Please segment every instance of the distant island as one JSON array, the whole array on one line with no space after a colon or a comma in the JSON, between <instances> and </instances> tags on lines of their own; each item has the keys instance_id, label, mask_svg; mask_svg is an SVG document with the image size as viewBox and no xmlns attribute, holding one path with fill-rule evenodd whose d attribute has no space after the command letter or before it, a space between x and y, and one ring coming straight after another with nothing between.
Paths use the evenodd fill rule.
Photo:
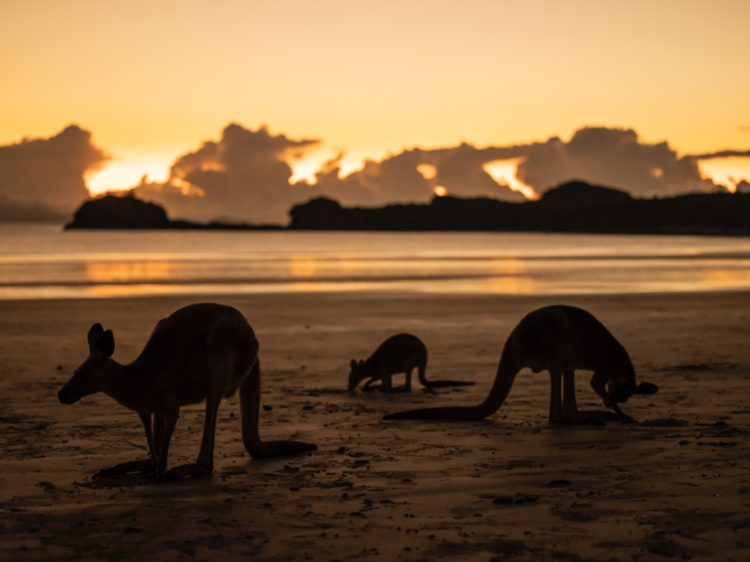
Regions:
<instances>
[{"instance_id":1,"label":"distant island","mask_svg":"<svg viewBox=\"0 0 750 562\"><path fill-rule=\"evenodd\" d=\"M466 199L447 196L434 198L429 204L391 205L379 208L343 208L335 201L320 197L290 210L292 221L287 228L291 230L430 231L481 231L633 234L750 235L750 193L734 193L688 194L669 198L635 199L622 190L574 181L549 189L539 201L513 203L487 198Z\"/></svg>"},{"instance_id":2,"label":"distant island","mask_svg":"<svg viewBox=\"0 0 750 562\"><path fill-rule=\"evenodd\" d=\"M171 220L164 209L160 205L143 201L131 195L119 196L107 195L103 197L84 202L75 213L72 222L65 225L65 229L130 229L134 230L153 229L162 230L166 229L189 230L255 230L282 229L282 226L272 225L253 225L245 223L238 224L217 222L201 223L182 220Z\"/></svg>"},{"instance_id":3,"label":"distant island","mask_svg":"<svg viewBox=\"0 0 750 562\"><path fill-rule=\"evenodd\" d=\"M130 196L121 197L109 196L85 202L75 214L73 221L65 229L165 229L254 230L263 229L361 231L495 231L636 234L750 235L750 193L722 193L690 194L667 198L637 199L621 190L574 180L552 188L537 201L514 203L488 198L435 197L429 204L395 204L377 208L343 207L336 201L321 197L293 207L290 211L291 221L288 226L214 223L208 224L170 220L162 207Z\"/></svg>"}]
</instances>

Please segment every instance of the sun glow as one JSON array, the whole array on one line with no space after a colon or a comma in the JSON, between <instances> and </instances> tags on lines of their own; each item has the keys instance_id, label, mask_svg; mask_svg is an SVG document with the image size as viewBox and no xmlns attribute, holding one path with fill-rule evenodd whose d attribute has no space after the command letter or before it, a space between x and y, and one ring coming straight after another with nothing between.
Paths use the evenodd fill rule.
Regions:
<instances>
[{"instance_id":1,"label":"sun glow","mask_svg":"<svg viewBox=\"0 0 750 562\"><path fill-rule=\"evenodd\" d=\"M437 168L433 165L424 163L426 164L421 164L416 167L417 171L423 176L425 180L429 180L434 179L437 175Z\"/></svg>"},{"instance_id":2,"label":"sun glow","mask_svg":"<svg viewBox=\"0 0 750 562\"><path fill-rule=\"evenodd\" d=\"M330 172L338 167L337 179L343 179L356 172L363 170L368 160L379 161L384 158L384 154L376 154L372 152L358 151L354 153L347 153L332 146L330 149L324 150L310 151L300 158L288 159L287 163L291 168L293 173L288 183L292 184L303 181L311 185L317 184L316 174L323 172Z\"/></svg>"},{"instance_id":3,"label":"sun glow","mask_svg":"<svg viewBox=\"0 0 750 562\"><path fill-rule=\"evenodd\" d=\"M317 182L316 174L320 172L325 172L328 165L337 155L331 151L311 151L300 158L292 159L287 160L287 164L291 167L293 173L289 181L290 185L303 181L314 186Z\"/></svg>"},{"instance_id":4,"label":"sun glow","mask_svg":"<svg viewBox=\"0 0 750 562\"><path fill-rule=\"evenodd\" d=\"M527 200L538 200L539 196L532 187L525 185L516 177L518 165L525 160L524 157L511 159L501 160L484 163L483 170L491 176L497 183L506 185L511 189L519 192L525 196Z\"/></svg>"},{"instance_id":5,"label":"sun glow","mask_svg":"<svg viewBox=\"0 0 750 562\"><path fill-rule=\"evenodd\" d=\"M447 195L448 195L448 190L443 186L438 185L433 188L434 193L439 197L443 197Z\"/></svg>"},{"instance_id":6,"label":"sun glow","mask_svg":"<svg viewBox=\"0 0 750 562\"><path fill-rule=\"evenodd\" d=\"M743 180L750 182L750 157L730 157L726 158L717 158L697 161L702 178L710 179L716 183L725 186L730 192L734 193L737 189L737 185Z\"/></svg>"},{"instance_id":7,"label":"sun glow","mask_svg":"<svg viewBox=\"0 0 750 562\"><path fill-rule=\"evenodd\" d=\"M110 191L121 191L129 189L139 184L144 175L148 176L149 181L156 182L163 182L167 180L171 166L174 161L174 155L133 155L114 160L103 168L86 174L85 178L88 191L93 196Z\"/></svg>"}]
</instances>

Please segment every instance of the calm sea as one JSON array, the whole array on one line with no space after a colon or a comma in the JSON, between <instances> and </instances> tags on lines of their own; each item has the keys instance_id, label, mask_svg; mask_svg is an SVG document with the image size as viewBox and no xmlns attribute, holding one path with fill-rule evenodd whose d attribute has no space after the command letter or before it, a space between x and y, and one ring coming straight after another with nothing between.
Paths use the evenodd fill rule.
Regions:
<instances>
[{"instance_id":1,"label":"calm sea","mask_svg":"<svg viewBox=\"0 0 750 562\"><path fill-rule=\"evenodd\" d=\"M85 298L164 294L225 294L236 293L390 290L454 293L564 294L750 290L750 239L688 236L615 236L519 233L367 233L327 232L63 231L59 225L0 224L0 299Z\"/></svg>"}]
</instances>

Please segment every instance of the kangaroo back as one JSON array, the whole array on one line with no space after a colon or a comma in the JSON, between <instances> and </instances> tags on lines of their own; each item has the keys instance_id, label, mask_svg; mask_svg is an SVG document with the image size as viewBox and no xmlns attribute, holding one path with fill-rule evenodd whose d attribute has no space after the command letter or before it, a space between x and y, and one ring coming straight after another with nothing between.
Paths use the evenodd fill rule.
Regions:
<instances>
[{"instance_id":1,"label":"kangaroo back","mask_svg":"<svg viewBox=\"0 0 750 562\"><path fill-rule=\"evenodd\" d=\"M313 444L288 440L262 441L259 434L259 416L261 391L260 362L257 358L248 375L243 382L240 389L241 418L243 443L248 453L255 459L263 459L296 454L309 451L316 450L317 446Z\"/></svg>"}]
</instances>

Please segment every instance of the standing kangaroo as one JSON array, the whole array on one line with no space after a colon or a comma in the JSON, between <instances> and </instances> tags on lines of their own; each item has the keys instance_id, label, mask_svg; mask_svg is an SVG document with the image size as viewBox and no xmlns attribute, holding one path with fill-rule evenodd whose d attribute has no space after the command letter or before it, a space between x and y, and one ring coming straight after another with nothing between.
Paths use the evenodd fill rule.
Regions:
<instances>
[{"instance_id":1,"label":"standing kangaroo","mask_svg":"<svg viewBox=\"0 0 750 562\"><path fill-rule=\"evenodd\" d=\"M392 375L402 373L406 375L405 385L395 390L404 391L410 391L412 371L416 366L421 384L428 388L473 385L473 382L442 380L428 381L425 376L425 372L427 361L427 349L423 342L417 337L411 334L401 333L391 337L381 344L367 360L358 362L353 359L350 363L351 370L348 385L349 391L354 391L360 382L369 378L362 390L370 391L370 385L378 380L382 381L382 389L389 392L394 390L392 384Z\"/></svg>"},{"instance_id":2,"label":"standing kangaroo","mask_svg":"<svg viewBox=\"0 0 750 562\"><path fill-rule=\"evenodd\" d=\"M384 420L402 420L411 419L482 420L496 412L506 400L518 372L526 366L537 372L548 369L551 379L549 421L555 423L586 423L597 418L615 417L609 412L579 412L576 404L574 380L575 369L595 371L590 384L608 408L612 409L617 419L624 423L635 422L632 418L621 411L617 404L626 402L634 394L653 394L659 390L657 386L646 382L636 385L635 371L627 351L597 319L587 311L572 306L556 305L535 310L522 319L508 338L502 353L495 381L487 398L477 406L440 407L414 410L384 416ZM564 403L561 397L561 381L563 385Z\"/></svg>"},{"instance_id":3,"label":"standing kangaroo","mask_svg":"<svg viewBox=\"0 0 750 562\"><path fill-rule=\"evenodd\" d=\"M85 396L102 391L122 405L138 414L146 433L150 454L149 459L126 462L98 472L94 478L138 472L145 473L160 480L175 479L193 475L205 475L213 473L213 449L218 408L222 398L231 396L240 388L242 435L245 448L253 458L267 458L315 450L317 445L294 441L261 441L258 428L260 397L260 365L258 357L259 344L251 327L239 311L231 307L206 303L187 306L178 310L157 324L140 356L127 366L110 359L114 351L114 336L110 330L104 331L100 324L94 324L88 334L90 355L58 393L59 401L64 404L73 404ZM165 473L170 442L181 406L200 403L206 400L205 424L200 451L196 462L175 467Z\"/></svg>"}]
</instances>

